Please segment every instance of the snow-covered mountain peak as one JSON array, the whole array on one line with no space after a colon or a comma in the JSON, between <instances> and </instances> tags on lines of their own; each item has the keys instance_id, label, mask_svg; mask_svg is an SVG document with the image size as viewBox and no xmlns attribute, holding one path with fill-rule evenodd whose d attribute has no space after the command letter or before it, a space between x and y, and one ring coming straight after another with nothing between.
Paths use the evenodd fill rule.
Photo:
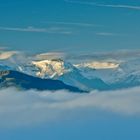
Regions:
<instances>
[{"instance_id":1,"label":"snow-covered mountain peak","mask_svg":"<svg viewBox=\"0 0 140 140\"><path fill-rule=\"evenodd\" d=\"M44 78L53 78L58 77L64 74L73 70L75 68L69 63L67 63L60 59L51 59L53 60L48 60L36 61L32 61L32 64L40 70L35 74L38 76Z\"/></svg>"}]
</instances>

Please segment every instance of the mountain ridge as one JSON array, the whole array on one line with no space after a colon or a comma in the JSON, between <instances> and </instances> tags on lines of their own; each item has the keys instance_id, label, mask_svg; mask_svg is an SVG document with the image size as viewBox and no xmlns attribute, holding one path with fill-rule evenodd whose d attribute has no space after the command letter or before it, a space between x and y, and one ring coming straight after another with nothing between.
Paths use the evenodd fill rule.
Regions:
<instances>
[{"instance_id":1,"label":"mountain ridge","mask_svg":"<svg viewBox=\"0 0 140 140\"><path fill-rule=\"evenodd\" d=\"M47 79L43 79L36 77L31 76L17 71L9 70L7 71L1 71L0 74L0 87L3 88L12 87L16 87L22 89L28 89L45 90L67 90L71 92L83 92L83 91L75 87L67 85L61 81L57 80Z\"/></svg>"}]
</instances>

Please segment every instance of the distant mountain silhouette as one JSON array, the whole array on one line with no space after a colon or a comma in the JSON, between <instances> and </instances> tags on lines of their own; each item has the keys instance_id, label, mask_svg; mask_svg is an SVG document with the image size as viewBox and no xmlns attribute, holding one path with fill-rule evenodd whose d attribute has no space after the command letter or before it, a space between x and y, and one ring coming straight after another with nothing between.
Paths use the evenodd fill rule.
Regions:
<instances>
[{"instance_id":1,"label":"distant mountain silhouette","mask_svg":"<svg viewBox=\"0 0 140 140\"><path fill-rule=\"evenodd\" d=\"M44 90L67 90L73 92L83 92L83 91L75 87L64 84L62 81L49 79L43 79L31 76L28 75L17 71L8 70L6 71L0 71L0 86L1 88L14 87L21 89L25 89L25 90L29 89Z\"/></svg>"}]
</instances>

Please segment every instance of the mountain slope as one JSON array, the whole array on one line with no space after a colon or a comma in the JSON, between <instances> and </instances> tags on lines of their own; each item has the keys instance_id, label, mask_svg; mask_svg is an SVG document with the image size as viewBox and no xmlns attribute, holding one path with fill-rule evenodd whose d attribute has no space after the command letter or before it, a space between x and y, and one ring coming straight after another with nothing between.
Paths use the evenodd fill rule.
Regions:
<instances>
[{"instance_id":1,"label":"mountain slope","mask_svg":"<svg viewBox=\"0 0 140 140\"><path fill-rule=\"evenodd\" d=\"M58 78L60 80L69 85L75 85L75 86L80 88L84 90L93 90L95 89L100 90L104 90L109 88L107 84L105 83L100 79L96 78L92 79L88 79L81 74L80 75L79 71L72 71L74 72L70 72L63 75Z\"/></svg>"},{"instance_id":2,"label":"mountain slope","mask_svg":"<svg viewBox=\"0 0 140 140\"><path fill-rule=\"evenodd\" d=\"M78 69L70 63L64 61L60 59L55 59L51 60L46 60L33 62L33 64L37 70L38 67L38 71L35 75L41 78L48 79L46 78L57 79L62 81L66 84L73 86L75 86L83 90L92 90L94 89L103 90L108 88L107 84L106 84L101 80L97 78L90 80L92 79L88 79L82 75Z\"/></svg>"},{"instance_id":3,"label":"mountain slope","mask_svg":"<svg viewBox=\"0 0 140 140\"><path fill-rule=\"evenodd\" d=\"M78 89L78 88L71 86L69 86L58 80L45 79L41 79L36 77L30 76L26 74L19 72L15 71L11 71L11 70L9 71L1 71L0 74L0 87L6 88L7 87L16 87L22 89L29 89L46 90L68 90L74 92L83 92L83 91Z\"/></svg>"},{"instance_id":4,"label":"mountain slope","mask_svg":"<svg viewBox=\"0 0 140 140\"><path fill-rule=\"evenodd\" d=\"M88 91L93 90L110 90L122 88L126 88L131 87L140 86L140 64L139 66L140 59L139 58L135 59L122 61L115 61L112 63L102 63L104 62L98 63L82 63L79 65L75 66L75 64L72 64L64 61L60 59L44 60L38 60L28 59L29 61L17 62L16 58L16 61L0 61L0 71L10 70L13 73L13 71L20 73L20 76L13 77L16 75L12 74L12 78L8 77L2 81L2 78L1 81L1 86L9 86L10 84L22 88L30 89L33 88L41 90L51 89L64 89L64 87L55 88L59 85L59 83L55 85L55 86L51 88L50 84L49 83L49 87L45 85L46 81L46 80L50 80L50 79L58 81L58 80L63 82L71 87L77 87L80 89ZM30 79L24 77L26 75L30 75ZM23 75L24 79L21 78L21 74ZM33 78L37 78L39 80L37 80ZM38 84L36 83L41 83L42 85ZM16 62L18 63L13 63L11 62ZM15 81L12 79L16 79Z\"/></svg>"}]
</instances>

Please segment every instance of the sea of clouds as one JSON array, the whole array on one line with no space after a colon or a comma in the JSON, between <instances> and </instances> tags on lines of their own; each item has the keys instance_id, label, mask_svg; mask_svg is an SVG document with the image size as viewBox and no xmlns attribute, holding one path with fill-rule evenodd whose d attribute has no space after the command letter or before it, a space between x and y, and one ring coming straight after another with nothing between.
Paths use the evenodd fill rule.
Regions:
<instances>
[{"instance_id":1,"label":"sea of clouds","mask_svg":"<svg viewBox=\"0 0 140 140\"><path fill-rule=\"evenodd\" d=\"M113 114L122 115L125 117L138 116L139 118L140 114L140 87L136 87L138 88L132 88L123 90L109 91L105 91L101 92L97 91L93 91L90 93L82 93L84 94L76 93L72 93L64 90L60 91L37 91L33 90L23 91L18 91L17 89L13 88L9 88L1 90L0 91L0 127L15 127L22 126L37 125L45 122L45 123L53 121L57 121L69 118L69 117L82 116L89 109L87 116L92 114L93 115L95 110L96 110L113 113Z\"/></svg>"}]
</instances>

